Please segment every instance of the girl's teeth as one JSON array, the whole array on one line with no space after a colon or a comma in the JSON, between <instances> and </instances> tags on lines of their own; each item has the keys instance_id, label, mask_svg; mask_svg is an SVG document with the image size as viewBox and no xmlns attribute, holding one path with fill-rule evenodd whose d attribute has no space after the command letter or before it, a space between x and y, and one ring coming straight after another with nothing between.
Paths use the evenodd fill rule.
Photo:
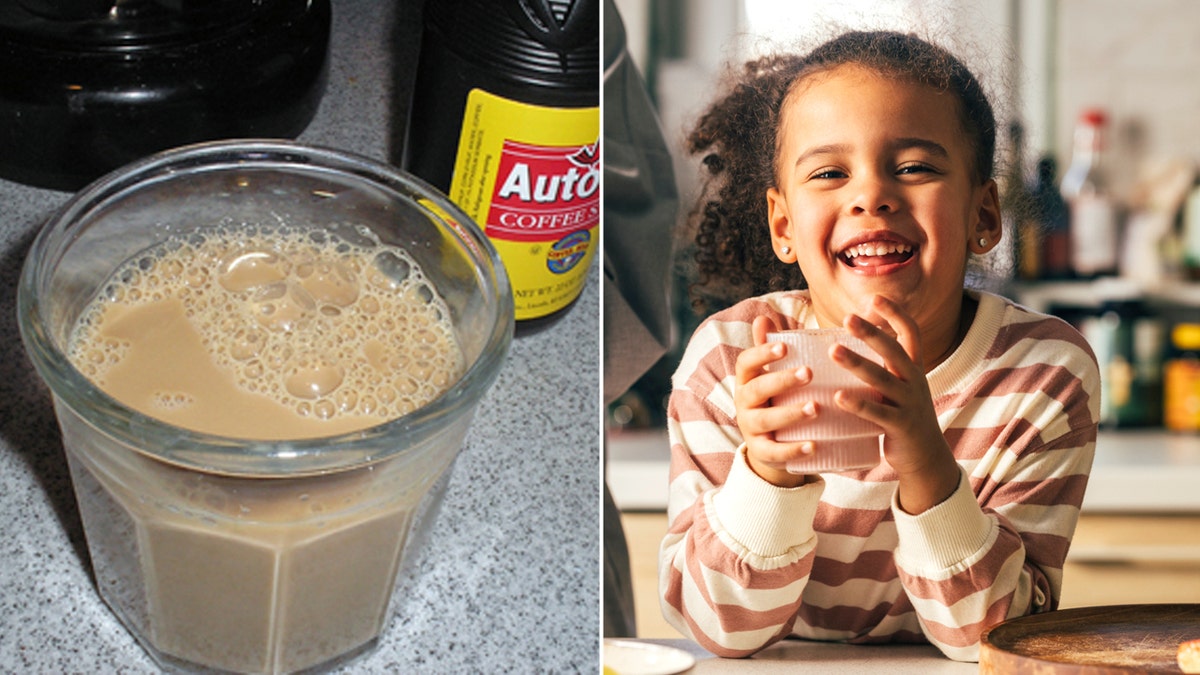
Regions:
<instances>
[{"instance_id":1,"label":"girl's teeth","mask_svg":"<svg viewBox=\"0 0 1200 675\"><path fill-rule=\"evenodd\" d=\"M853 259L859 256L879 256L891 253L906 253L911 251L911 247L903 244L887 243L866 243L848 248L845 252L846 257Z\"/></svg>"}]
</instances>

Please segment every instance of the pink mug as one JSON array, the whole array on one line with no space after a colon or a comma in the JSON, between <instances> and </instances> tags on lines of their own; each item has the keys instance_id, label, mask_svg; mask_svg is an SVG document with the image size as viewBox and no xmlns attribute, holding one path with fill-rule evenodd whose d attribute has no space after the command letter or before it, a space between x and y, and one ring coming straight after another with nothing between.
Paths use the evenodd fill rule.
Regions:
<instances>
[{"instance_id":1,"label":"pink mug","mask_svg":"<svg viewBox=\"0 0 1200 675\"><path fill-rule=\"evenodd\" d=\"M815 447L812 454L792 460L787 466L788 471L795 473L834 472L868 468L878 465L881 460L882 430L878 425L839 408L834 401L835 391L846 389L881 401L881 396L849 371L834 363L830 356L832 345L840 344L877 363L883 361L870 347L841 328L784 331L768 334L767 341L787 344L787 355L770 366L772 370L794 369L807 365L813 372L811 383L799 385L786 394L774 398L773 405L795 405L813 401L819 406L816 418L777 431L775 437L779 442L812 441Z\"/></svg>"}]
</instances>

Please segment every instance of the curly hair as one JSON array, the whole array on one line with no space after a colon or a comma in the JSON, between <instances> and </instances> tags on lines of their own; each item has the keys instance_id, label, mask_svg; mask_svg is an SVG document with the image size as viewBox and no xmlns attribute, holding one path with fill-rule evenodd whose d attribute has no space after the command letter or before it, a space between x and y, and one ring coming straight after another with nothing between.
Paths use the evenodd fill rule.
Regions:
<instances>
[{"instance_id":1,"label":"curly hair","mask_svg":"<svg viewBox=\"0 0 1200 675\"><path fill-rule=\"evenodd\" d=\"M914 35L887 31L850 31L832 39L807 54L773 54L749 62L736 72L732 86L705 111L685 140L690 155L701 155L706 177L693 214L695 254L698 277L692 288L693 302L701 311L713 304L728 304L749 296L780 290L808 288L798 265L781 263L774 255L767 220L766 192L776 184L781 109L788 96L805 77L851 63L890 77L900 78L951 93L959 102L959 117L974 154L973 177L979 185L993 177L997 122L984 89L964 64L950 52Z\"/></svg>"}]
</instances>

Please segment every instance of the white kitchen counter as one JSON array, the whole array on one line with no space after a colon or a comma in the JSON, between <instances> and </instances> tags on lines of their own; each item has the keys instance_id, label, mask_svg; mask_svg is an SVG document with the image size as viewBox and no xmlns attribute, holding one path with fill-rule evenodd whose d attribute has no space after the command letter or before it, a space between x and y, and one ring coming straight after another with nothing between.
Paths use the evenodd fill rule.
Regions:
<instances>
[{"instance_id":1,"label":"white kitchen counter","mask_svg":"<svg viewBox=\"0 0 1200 675\"><path fill-rule=\"evenodd\" d=\"M730 675L753 674L770 675L782 672L802 672L807 674L848 675L866 673L884 673L888 675L964 675L978 672L978 664L951 661L930 645L854 645L796 640L785 640L770 646L751 657L743 659L727 659L716 657L687 639L633 640L634 644L667 647L685 652L694 659L694 667L687 672L697 675ZM650 664L665 665L647 658L643 671L633 667L628 672L680 672L671 667L651 668Z\"/></svg>"},{"instance_id":2,"label":"white kitchen counter","mask_svg":"<svg viewBox=\"0 0 1200 675\"><path fill-rule=\"evenodd\" d=\"M1177 434L1157 430L1143 431L1102 432L1098 440L1095 460L1083 504L1083 511L1112 512L1167 512L1190 513L1200 512L1200 436Z\"/></svg>"}]
</instances>

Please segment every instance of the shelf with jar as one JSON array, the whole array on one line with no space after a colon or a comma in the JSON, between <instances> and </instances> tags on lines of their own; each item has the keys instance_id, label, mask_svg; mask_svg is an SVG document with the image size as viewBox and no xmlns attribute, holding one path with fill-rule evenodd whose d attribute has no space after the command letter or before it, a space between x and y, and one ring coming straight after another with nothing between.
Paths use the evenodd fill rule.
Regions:
<instances>
[{"instance_id":1,"label":"shelf with jar","mask_svg":"<svg viewBox=\"0 0 1200 675\"><path fill-rule=\"evenodd\" d=\"M1149 284L1123 277L1107 277L1083 281L1015 282L1008 287L1007 295L1029 308L1058 316L1078 327L1094 351L1101 371L1101 425L1109 430L1154 429L1192 434L1191 441L1200 446L1200 283L1178 281Z\"/></svg>"}]
</instances>

